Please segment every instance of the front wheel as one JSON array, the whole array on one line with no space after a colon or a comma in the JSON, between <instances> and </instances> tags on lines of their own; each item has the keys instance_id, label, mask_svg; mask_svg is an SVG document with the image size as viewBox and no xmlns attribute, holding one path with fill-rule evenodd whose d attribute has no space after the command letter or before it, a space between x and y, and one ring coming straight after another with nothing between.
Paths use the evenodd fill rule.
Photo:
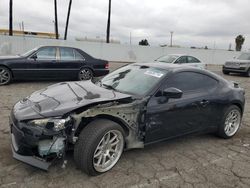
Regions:
<instances>
[{"instance_id":1,"label":"front wheel","mask_svg":"<svg viewBox=\"0 0 250 188\"><path fill-rule=\"evenodd\" d=\"M226 112L224 115L218 131L218 135L223 138L230 138L234 136L237 132L241 124L241 117L242 119L241 111L239 107L235 105L231 105L226 111Z\"/></svg>"},{"instance_id":2,"label":"front wheel","mask_svg":"<svg viewBox=\"0 0 250 188\"><path fill-rule=\"evenodd\" d=\"M91 123L84 128L80 134L77 142L74 149L74 158L77 166L87 174L92 176L101 174L108 171L115 166L119 159L123 151L124 145L124 132L121 126L116 123L112 121L103 119L99 119Z\"/></svg>"},{"instance_id":3,"label":"front wheel","mask_svg":"<svg viewBox=\"0 0 250 188\"><path fill-rule=\"evenodd\" d=\"M244 74L248 77L250 77L250 67L247 72Z\"/></svg>"},{"instance_id":4,"label":"front wheel","mask_svg":"<svg viewBox=\"0 0 250 188\"><path fill-rule=\"evenodd\" d=\"M223 71L222 70L223 74L229 75L229 72L224 70Z\"/></svg>"},{"instance_id":5,"label":"front wheel","mask_svg":"<svg viewBox=\"0 0 250 188\"><path fill-rule=\"evenodd\" d=\"M93 73L91 69L87 68L82 68L79 73L78 78L80 80L91 80L93 77Z\"/></svg>"}]
</instances>

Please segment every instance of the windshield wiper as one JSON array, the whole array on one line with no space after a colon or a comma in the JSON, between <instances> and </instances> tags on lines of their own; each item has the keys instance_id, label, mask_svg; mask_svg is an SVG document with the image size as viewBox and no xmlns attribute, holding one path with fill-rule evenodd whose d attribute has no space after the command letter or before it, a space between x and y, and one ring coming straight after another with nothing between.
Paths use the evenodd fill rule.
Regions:
<instances>
[{"instance_id":1,"label":"windshield wiper","mask_svg":"<svg viewBox=\"0 0 250 188\"><path fill-rule=\"evenodd\" d=\"M113 89L111 90L117 91L112 85L102 84L102 86L104 86L108 89Z\"/></svg>"}]
</instances>

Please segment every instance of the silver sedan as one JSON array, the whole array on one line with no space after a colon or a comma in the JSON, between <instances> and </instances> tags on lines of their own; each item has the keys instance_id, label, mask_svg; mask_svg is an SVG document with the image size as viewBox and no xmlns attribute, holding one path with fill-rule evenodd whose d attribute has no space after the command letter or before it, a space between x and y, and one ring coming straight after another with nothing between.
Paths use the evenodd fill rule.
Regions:
<instances>
[{"instance_id":1,"label":"silver sedan","mask_svg":"<svg viewBox=\"0 0 250 188\"><path fill-rule=\"evenodd\" d=\"M189 55L181 54L168 54L170 55L165 55L160 57L155 60L155 62L171 63L174 64L182 64L199 68L201 69L205 69L206 65L203 63L197 58Z\"/></svg>"}]
</instances>

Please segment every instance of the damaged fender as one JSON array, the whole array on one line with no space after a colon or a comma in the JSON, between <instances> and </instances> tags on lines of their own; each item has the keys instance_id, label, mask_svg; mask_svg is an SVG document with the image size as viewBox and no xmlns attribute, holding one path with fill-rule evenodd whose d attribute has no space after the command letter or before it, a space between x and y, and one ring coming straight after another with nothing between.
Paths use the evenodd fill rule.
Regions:
<instances>
[{"instance_id":1,"label":"damaged fender","mask_svg":"<svg viewBox=\"0 0 250 188\"><path fill-rule=\"evenodd\" d=\"M71 114L71 116L75 121L75 130L77 130L82 120L82 118L94 117L100 115L109 115L120 119L125 124L129 131L129 134L125 137L126 145L126 149L137 148L143 148L144 146L143 135L144 137L144 132L139 129L140 125L139 124L143 124L144 122L144 114L146 110L146 102L148 101L148 97L140 100L136 100L130 103L126 104L121 104L117 101L114 101L103 104L99 104L84 111L78 114Z\"/></svg>"}]
</instances>

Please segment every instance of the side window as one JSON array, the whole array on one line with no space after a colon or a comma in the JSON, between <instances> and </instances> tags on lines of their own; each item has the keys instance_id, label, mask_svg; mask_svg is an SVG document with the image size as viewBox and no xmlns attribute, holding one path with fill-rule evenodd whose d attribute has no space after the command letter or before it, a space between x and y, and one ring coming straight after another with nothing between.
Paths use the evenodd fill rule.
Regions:
<instances>
[{"instance_id":1,"label":"side window","mask_svg":"<svg viewBox=\"0 0 250 188\"><path fill-rule=\"evenodd\" d=\"M75 58L75 60L85 60L85 58L76 50L74 50Z\"/></svg>"},{"instance_id":2,"label":"side window","mask_svg":"<svg viewBox=\"0 0 250 188\"><path fill-rule=\"evenodd\" d=\"M188 63L200 63L200 62L197 58L189 56L187 58Z\"/></svg>"},{"instance_id":3,"label":"side window","mask_svg":"<svg viewBox=\"0 0 250 188\"><path fill-rule=\"evenodd\" d=\"M179 89L183 91L183 93L185 93L200 90L208 90L216 87L218 83L218 81L209 76L200 73L192 72L181 72L174 75L167 80L164 87L166 88L170 87L174 87Z\"/></svg>"},{"instance_id":4,"label":"side window","mask_svg":"<svg viewBox=\"0 0 250 188\"><path fill-rule=\"evenodd\" d=\"M39 49L36 54L38 60L55 60L56 58L56 48L54 47L46 47Z\"/></svg>"},{"instance_id":5,"label":"side window","mask_svg":"<svg viewBox=\"0 0 250 188\"><path fill-rule=\"evenodd\" d=\"M73 49L69 48L60 48L60 60L72 60L76 59L74 58L74 54Z\"/></svg>"},{"instance_id":6,"label":"side window","mask_svg":"<svg viewBox=\"0 0 250 188\"><path fill-rule=\"evenodd\" d=\"M187 63L187 59L186 56L181 56L183 57L178 58L175 63L178 64L180 64Z\"/></svg>"}]
</instances>

